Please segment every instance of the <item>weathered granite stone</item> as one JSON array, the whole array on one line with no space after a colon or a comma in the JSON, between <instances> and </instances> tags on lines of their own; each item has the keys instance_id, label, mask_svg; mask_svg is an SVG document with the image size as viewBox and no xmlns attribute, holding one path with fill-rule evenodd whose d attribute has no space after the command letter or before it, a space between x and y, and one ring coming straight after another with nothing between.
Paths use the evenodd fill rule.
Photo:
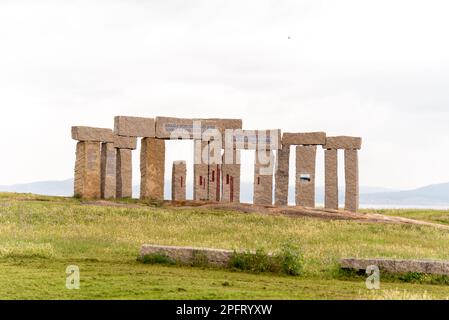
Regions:
<instances>
[{"instance_id":1,"label":"weathered granite stone","mask_svg":"<svg viewBox=\"0 0 449 320\"><path fill-rule=\"evenodd\" d=\"M272 151L262 150L256 150L255 162L254 183L254 198L253 202L257 205L273 205L273 182L274 160L274 155Z\"/></svg>"},{"instance_id":2,"label":"weathered granite stone","mask_svg":"<svg viewBox=\"0 0 449 320\"><path fill-rule=\"evenodd\" d=\"M77 143L75 170L74 190L75 196L83 198L101 198L101 166L100 151L101 147L99 142L90 142L82 141Z\"/></svg>"},{"instance_id":3,"label":"weathered granite stone","mask_svg":"<svg viewBox=\"0 0 449 320\"><path fill-rule=\"evenodd\" d=\"M290 150L290 145L283 145L282 149L278 150L277 157L276 165L275 184L275 204L281 206L288 205L289 179L289 172Z\"/></svg>"},{"instance_id":4,"label":"weathered granite stone","mask_svg":"<svg viewBox=\"0 0 449 320\"><path fill-rule=\"evenodd\" d=\"M98 142L114 142L113 133L111 129L99 128L88 127L82 126L73 126L72 129L72 139L79 141Z\"/></svg>"},{"instance_id":5,"label":"weathered granite stone","mask_svg":"<svg viewBox=\"0 0 449 320\"><path fill-rule=\"evenodd\" d=\"M315 181L316 159L316 154L317 146L297 146L296 149L296 205L306 207L315 208Z\"/></svg>"},{"instance_id":6,"label":"weathered granite stone","mask_svg":"<svg viewBox=\"0 0 449 320\"><path fill-rule=\"evenodd\" d=\"M326 145L323 147L326 149L361 149L362 139L359 137L337 136L339 137L327 137L326 141Z\"/></svg>"},{"instance_id":7,"label":"weathered granite stone","mask_svg":"<svg viewBox=\"0 0 449 320\"><path fill-rule=\"evenodd\" d=\"M129 137L146 137L155 138L155 120L152 118L135 117L125 116L116 116L114 120L114 133L117 135Z\"/></svg>"},{"instance_id":8,"label":"weathered granite stone","mask_svg":"<svg viewBox=\"0 0 449 320\"><path fill-rule=\"evenodd\" d=\"M353 212L357 212L359 207L359 181L358 158L358 150L345 150L345 179L346 183L345 204L345 210Z\"/></svg>"},{"instance_id":9,"label":"weathered granite stone","mask_svg":"<svg viewBox=\"0 0 449 320\"><path fill-rule=\"evenodd\" d=\"M132 198L132 151L129 149L116 149L116 197L120 199L121 198Z\"/></svg>"},{"instance_id":10,"label":"weathered granite stone","mask_svg":"<svg viewBox=\"0 0 449 320\"><path fill-rule=\"evenodd\" d=\"M172 174L172 201L182 201L186 200L186 178L187 170L185 161L176 161L173 163Z\"/></svg>"},{"instance_id":11,"label":"weathered granite stone","mask_svg":"<svg viewBox=\"0 0 449 320\"><path fill-rule=\"evenodd\" d=\"M222 137L226 129L242 129L242 120L238 119L190 119L182 118L156 117L156 137L162 139L190 139L201 140L203 133L208 132L211 130L216 130ZM210 136L208 139L202 139L205 140L211 140Z\"/></svg>"},{"instance_id":12,"label":"weathered granite stone","mask_svg":"<svg viewBox=\"0 0 449 320\"><path fill-rule=\"evenodd\" d=\"M307 133L284 133L282 139L282 144L285 145L325 145L326 143L326 133L324 132L309 132Z\"/></svg>"},{"instance_id":13,"label":"weathered granite stone","mask_svg":"<svg viewBox=\"0 0 449 320\"><path fill-rule=\"evenodd\" d=\"M114 135L114 147L118 149L126 149L135 150L137 147L137 138L135 137L130 137Z\"/></svg>"},{"instance_id":14,"label":"weathered granite stone","mask_svg":"<svg viewBox=\"0 0 449 320\"><path fill-rule=\"evenodd\" d=\"M344 269L365 270L370 266L378 266L381 272L396 273L402 274L411 272L416 273L439 275L449 275L449 261L420 260L405 260L383 259L363 259L349 258L340 260L341 267Z\"/></svg>"},{"instance_id":15,"label":"weathered granite stone","mask_svg":"<svg viewBox=\"0 0 449 320\"><path fill-rule=\"evenodd\" d=\"M338 204L339 206L338 199L338 150L334 149L325 150L325 208L332 210L338 210Z\"/></svg>"},{"instance_id":16,"label":"weathered granite stone","mask_svg":"<svg viewBox=\"0 0 449 320\"><path fill-rule=\"evenodd\" d=\"M194 143L194 200L208 200L209 184L209 167L207 163L208 161L208 142L206 141L195 140Z\"/></svg>"},{"instance_id":17,"label":"weathered granite stone","mask_svg":"<svg viewBox=\"0 0 449 320\"><path fill-rule=\"evenodd\" d=\"M233 140L233 148L237 149L254 150L258 149L261 150L278 150L282 148L281 139L281 130L277 129L267 130L244 130L236 129L231 132L229 131L226 133L228 134L232 133L232 138L227 137L225 133L225 144ZM225 145L226 149L229 146Z\"/></svg>"},{"instance_id":18,"label":"weathered granite stone","mask_svg":"<svg viewBox=\"0 0 449 320\"><path fill-rule=\"evenodd\" d=\"M160 246L154 245L143 245L141 249L140 256L142 258L153 255L162 255L179 264L190 265L195 265L215 267L227 267L234 252L229 250L223 250L203 248L183 247Z\"/></svg>"},{"instance_id":19,"label":"weathered granite stone","mask_svg":"<svg viewBox=\"0 0 449 320\"><path fill-rule=\"evenodd\" d=\"M164 188L165 166L165 141L163 140L152 138L144 138L141 142L141 191L140 195L141 199L150 199L162 201L164 200Z\"/></svg>"},{"instance_id":20,"label":"weathered granite stone","mask_svg":"<svg viewBox=\"0 0 449 320\"><path fill-rule=\"evenodd\" d=\"M241 155L239 150L233 149L229 150L225 149L223 156L222 173L222 197L221 201L226 203L230 203L234 202L239 203L240 201L240 185L241 165L240 163L241 159ZM230 152L231 156L227 157Z\"/></svg>"},{"instance_id":21,"label":"weathered granite stone","mask_svg":"<svg viewBox=\"0 0 449 320\"><path fill-rule=\"evenodd\" d=\"M102 143L101 150L101 199L112 199L116 197L116 150L113 143Z\"/></svg>"}]
</instances>

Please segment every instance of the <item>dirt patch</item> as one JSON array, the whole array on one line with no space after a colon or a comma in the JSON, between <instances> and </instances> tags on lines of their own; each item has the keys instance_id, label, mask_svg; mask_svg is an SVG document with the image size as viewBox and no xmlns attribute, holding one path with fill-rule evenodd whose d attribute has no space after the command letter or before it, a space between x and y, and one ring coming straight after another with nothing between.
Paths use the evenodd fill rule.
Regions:
<instances>
[{"instance_id":1,"label":"dirt patch","mask_svg":"<svg viewBox=\"0 0 449 320\"><path fill-rule=\"evenodd\" d=\"M262 206L249 204L223 203L199 201L186 201L178 202L164 201L161 205L162 208L197 209L208 209L228 211L247 214L260 214L293 217L291 218L304 217L326 220L345 220L372 223L383 223L412 225L429 226L441 229L449 230L449 226L440 224L405 218L371 213L357 213L340 210L326 210L318 208L315 209L296 206L284 206L280 207L270 206ZM125 208L148 208L150 205L143 203L125 203L102 200L95 201L83 202L83 204L88 205L107 206Z\"/></svg>"}]
</instances>

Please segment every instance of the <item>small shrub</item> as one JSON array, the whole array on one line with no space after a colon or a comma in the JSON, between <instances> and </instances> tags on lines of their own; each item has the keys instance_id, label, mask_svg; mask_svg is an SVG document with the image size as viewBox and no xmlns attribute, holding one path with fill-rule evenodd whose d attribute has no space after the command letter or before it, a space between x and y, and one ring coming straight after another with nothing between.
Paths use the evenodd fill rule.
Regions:
<instances>
[{"instance_id":1,"label":"small shrub","mask_svg":"<svg viewBox=\"0 0 449 320\"><path fill-rule=\"evenodd\" d=\"M139 260L145 264L155 264L170 265L174 265L175 263L171 258L163 254L155 253L154 254L150 254L146 255L139 259Z\"/></svg>"},{"instance_id":2,"label":"small shrub","mask_svg":"<svg viewBox=\"0 0 449 320\"><path fill-rule=\"evenodd\" d=\"M270 263L270 259L267 253L262 249L258 249L255 253L251 252L234 252L230 260L229 264L231 268L243 271L247 271L257 273L272 271L272 264Z\"/></svg>"},{"instance_id":3,"label":"small shrub","mask_svg":"<svg viewBox=\"0 0 449 320\"><path fill-rule=\"evenodd\" d=\"M193 251L192 255L192 266L195 267L200 267L204 268L209 266L209 262L207 257L203 252L199 251Z\"/></svg>"},{"instance_id":4,"label":"small shrub","mask_svg":"<svg viewBox=\"0 0 449 320\"><path fill-rule=\"evenodd\" d=\"M283 273L293 276L297 276L301 274L303 270L303 258L298 245L286 244L283 247L281 252L278 257L280 263L280 267Z\"/></svg>"}]
</instances>

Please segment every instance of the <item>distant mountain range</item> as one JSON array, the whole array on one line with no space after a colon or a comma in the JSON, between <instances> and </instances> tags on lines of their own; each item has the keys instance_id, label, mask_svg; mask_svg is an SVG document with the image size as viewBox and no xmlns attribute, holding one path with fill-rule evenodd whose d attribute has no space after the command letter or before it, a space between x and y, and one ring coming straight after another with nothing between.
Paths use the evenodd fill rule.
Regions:
<instances>
[{"instance_id":1,"label":"distant mountain range","mask_svg":"<svg viewBox=\"0 0 449 320\"><path fill-rule=\"evenodd\" d=\"M374 206L405 207L449 207L449 183L442 183L411 190L400 191L383 188L371 187L361 187L360 194L360 200L361 206L376 207ZM0 186L0 191L6 192L29 193L60 196L73 196L73 179L59 181L45 181L22 184ZM252 202L252 197L253 187L251 183L242 183L241 202ZM316 194L316 201L321 204L324 203L324 187L317 187ZM168 181L165 187L165 197L170 200L171 192L171 187ZM289 191L289 202L293 204L295 195L294 187L292 186ZM344 203L344 187L341 187L339 195L340 203ZM139 193L139 185L134 185L133 192L134 197L138 197ZM192 185L188 186L188 197L192 199Z\"/></svg>"}]
</instances>

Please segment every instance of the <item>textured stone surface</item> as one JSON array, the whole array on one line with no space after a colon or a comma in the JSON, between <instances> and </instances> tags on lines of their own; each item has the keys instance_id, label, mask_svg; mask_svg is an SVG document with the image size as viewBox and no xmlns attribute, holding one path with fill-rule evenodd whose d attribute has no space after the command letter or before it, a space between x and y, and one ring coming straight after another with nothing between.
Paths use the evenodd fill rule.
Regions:
<instances>
[{"instance_id":1,"label":"textured stone surface","mask_svg":"<svg viewBox=\"0 0 449 320\"><path fill-rule=\"evenodd\" d=\"M253 203L259 205L273 205L273 182L274 160L274 155L272 151L260 150L256 150L255 160L254 181L254 198Z\"/></svg>"},{"instance_id":2,"label":"textured stone surface","mask_svg":"<svg viewBox=\"0 0 449 320\"><path fill-rule=\"evenodd\" d=\"M155 137L155 120L152 118L135 117L125 116L116 116L114 120L114 133L117 135L129 137Z\"/></svg>"},{"instance_id":3,"label":"textured stone surface","mask_svg":"<svg viewBox=\"0 0 449 320\"><path fill-rule=\"evenodd\" d=\"M114 147L120 149L128 149L135 150L137 147L137 138L135 137L129 137L114 135Z\"/></svg>"},{"instance_id":4,"label":"textured stone surface","mask_svg":"<svg viewBox=\"0 0 449 320\"><path fill-rule=\"evenodd\" d=\"M163 140L152 138L144 138L141 142L141 160L140 164L141 168L141 188L140 199L150 199L162 201L164 200L164 188L165 166L165 141Z\"/></svg>"},{"instance_id":5,"label":"textured stone surface","mask_svg":"<svg viewBox=\"0 0 449 320\"><path fill-rule=\"evenodd\" d=\"M296 149L296 205L306 207L315 208L315 181L316 159L316 154L317 146L297 146Z\"/></svg>"},{"instance_id":6,"label":"textured stone surface","mask_svg":"<svg viewBox=\"0 0 449 320\"><path fill-rule=\"evenodd\" d=\"M281 149L282 145L281 144L281 130L277 129L273 129L271 130L234 130L233 133L232 138L225 136L224 142L227 143L233 140L233 148L239 149L252 150L276 150ZM225 147L228 148L228 146L226 143Z\"/></svg>"},{"instance_id":7,"label":"textured stone surface","mask_svg":"<svg viewBox=\"0 0 449 320\"><path fill-rule=\"evenodd\" d=\"M155 254L164 256L170 258L172 261L180 264L191 265L199 264L203 266L206 265L214 267L227 267L234 251L203 248L183 247L160 246L156 245L143 245L141 249L140 255L142 258L146 256Z\"/></svg>"},{"instance_id":8,"label":"textured stone surface","mask_svg":"<svg viewBox=\"0 0 449 320\"><path fill-rule=\"evenodd\" d=\"M114 142L114 138L113 133L111 129L80 126L73 126L72 129L72 139L79 141L98 142Z\"/></svg>"},{"instance_id":9,"label":"textured stone surface","mask_svg":"<svg viewBox=\"0 0 449 320\"><path fill-rule=\"evenodd\" d=\"M173 163L172 174L172 201L182 201L186 200L186 181L187 169L185 161L176 161Z\"/></svg>"},{"instance_id":10,"label":"textured stone surface","mask_svg":"<svg viewBox=\"0 0 449 320\"><path fill-rule=\"evenodd\" d=\"M339 206L338 199L338 150L334 149L329 150L325 150L325 209L338 210L338 204Z\"/></svg>"},{"instance_id":11,"label":"textured stone surface","mask_svg":"<svg viewBox=\"0 0 449 320\"><path fill-rule=\"evenodd\" d=\"M101 147L101 199L112 199L116 197L116 150L113 143L103 143Z\"/></svg>"},{"instance_id":12,"label":"textured stone surface","mask_svg":"<svg viewBox=\"0 0 449 320\"><path fill-rule=\"evenodd\" d=\"M101 198L101 147L99 142L78 142L76 150L75 176L74 185L74 195L84 198Z\"/></svg>"},{"instance_id":13,"label":"textured stone surface","mask_svg":"<svg viewBox=\"0 0 449 320\"><path fill-rule=\"evenodd\" d=\"M132 198L132 151L129 149L116 149L116 198Z\"/></svg>"},{"instance_id":14,"label":"textured stone surface","mask_svg":"<svg viewBox=\"0 0 449 320\"><path fill-rule=\"evenodd\" d=\"M200 140L195 140L194 143L194 200L208 200L208 180L209 182L208 175L208 167L207 162L203 161L203 156L202 154L204 149L207 148L208 143Z\"/></svg>"},{"instance_id":15,"label":"textured stone surface","mask_svg":"<svg viewBox=\"0 0 449 320\"><path fill-rule=\"evenodd\" d=\"M404 260L382 259L361 259L350 258L346 259L342 259L340 263L342 268L347 269L362 270L366 270L368 266L375 266L379 267L380 271L391 273L406 273L410 272L419 273L439 275L449 275L449 261L416 260Z\"/></svg>"},{"instance_id":16,"label":"textured stone surface","mask_svg":"<svg viewBox=\"0 0 449 320\"><path fill-rule=\"evenodd\" d=\"M239 150L231 149L233 150L225 150L223 155L222 174L222 197L221 201L227 203L233 202L240 203L240 187L241 165L240 163L241 159L241 155ZM229 151L233 156L227 157Z\"/></svg>"},{"instance_id":17,"label":"textured stone surface","mask_svg":"<svg viewBox=\"0 0 449 320\"><path fill-rule=\"evenodd\" d=\"M326 149L361 149L362 139L359 137L337 136L339 137L327 137L326 141L326 145L323 147Z\"/></svg>"},{"instance_id":18,"label":"textured stone surface","mask_svg":"<svg viewBox=\"0 0 449 320\"><path fill-rule=\"evenodd\" d=\"M284 133L282 139L282 144L285 145L325 145L326 143L326 133L324 132L309 132L307 133Z\"/></svg>"},{"instance_id":19,"label":"textured stone surface","mask_svg":"<svg viewBox=\"0 0 449 320\"><path fill-rule=\"evenodd\" d=\"M156 117L156 137L162 139L192 139L201 140L203 133L210 129L216 129L221 134L220 139L223 136L225 129L242 129L242 120L238 119L190 119L182 118ZM210 140L209 138L204 140Z\"/></svg>"},{"instance_id":20,"label":"textured stone surface","mask_svg":"<svg viewBox=\"0 0 449 320\"><path fill-rule=\"evenodd\" d=\"M283 145L281 150L278 150L277 157L276 165L275 184L275 204L284 206L288 204L289 180L289 171L290 149L291 149L290 145Z\"/></svg>"},{"instance_id":21,"label":"textured stone surface","mask_svg":"<svg viewBox=\"0 0 449 320\"><path fill-rule=\"evenodd\" d=\"M359 180L358 157L358 150L345 150L345 179L346 183L345 200L345 210L353 212L357 212L359 207Z\"/></svg>"}]
</instances>

